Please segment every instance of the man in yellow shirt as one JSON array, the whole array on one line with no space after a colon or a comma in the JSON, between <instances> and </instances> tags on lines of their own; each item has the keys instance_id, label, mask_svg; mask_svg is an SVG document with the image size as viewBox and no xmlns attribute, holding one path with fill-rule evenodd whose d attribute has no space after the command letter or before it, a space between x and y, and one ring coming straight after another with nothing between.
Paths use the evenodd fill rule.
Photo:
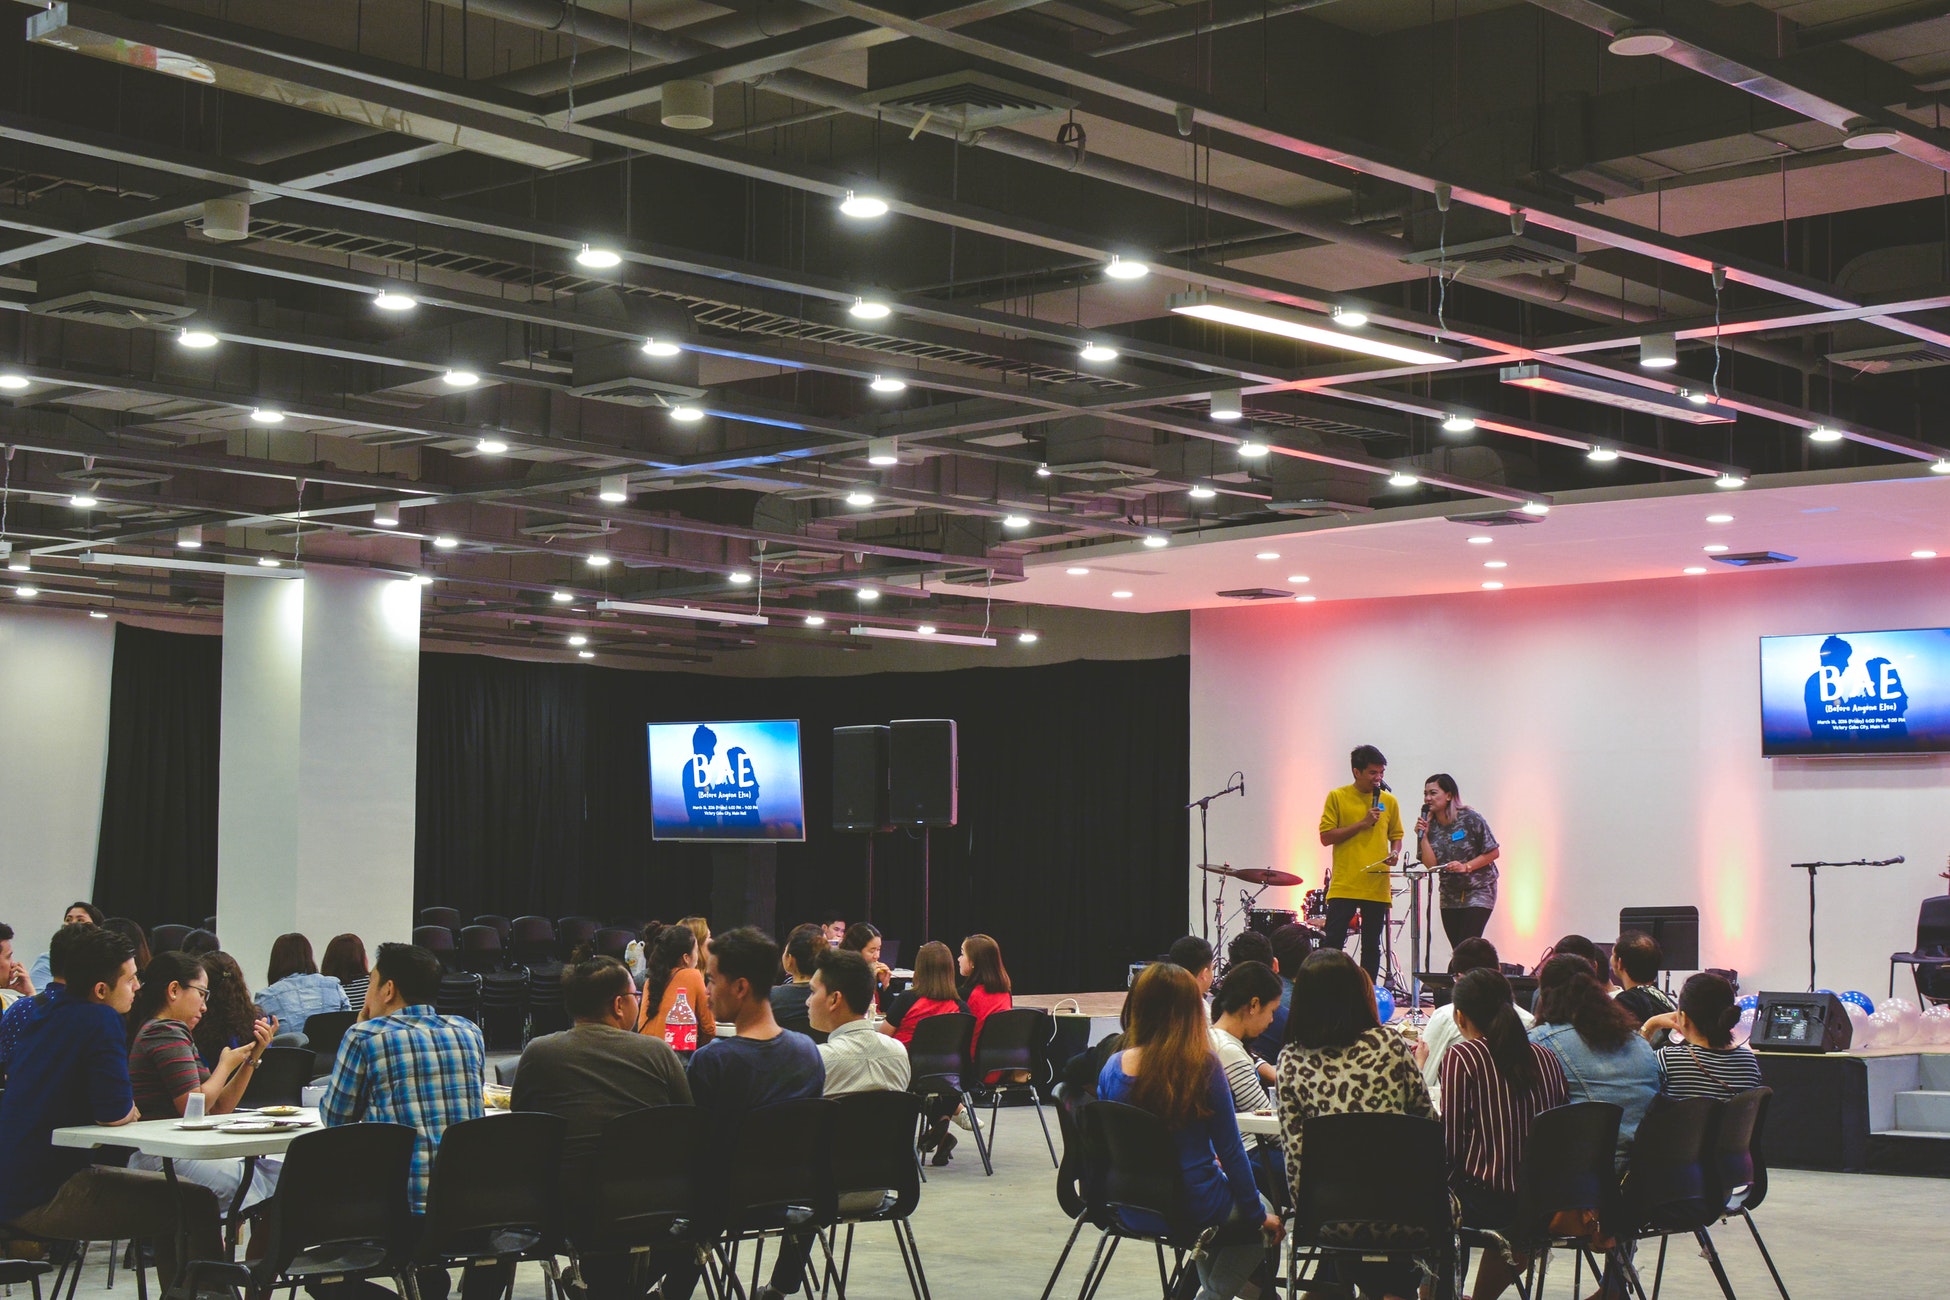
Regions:
<instances>
[{"instance_id":1,"label":"man in yellow shirt","mask_svg":"<svg viewBox=\"0 0 1950 1300\"><path fill-rule=\"evenodd\" d=\"M1378 977L1383 936L1388 923L1391 893L1391 869L1403 841L1403 826L1396 796L1379 788L1386 766L1385 756L1373 745L1363 745L1351 751L1352 784L1329 791L1319 826L1321 845L1333 848L1333 877L1327 894L1325 947L1342 948L1351 920L1358 910L1361 917L1361 964L1371 977Z\"/></svg>"}]
</instances>

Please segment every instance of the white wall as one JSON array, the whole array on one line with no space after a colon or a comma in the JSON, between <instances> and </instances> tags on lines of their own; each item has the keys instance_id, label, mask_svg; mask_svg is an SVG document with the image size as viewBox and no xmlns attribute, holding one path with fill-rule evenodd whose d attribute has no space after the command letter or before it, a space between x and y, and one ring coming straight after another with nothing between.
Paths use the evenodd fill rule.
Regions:
<instances>
[{"instance_id":1,"label":"white wall","mask_svg":"<svg viewBox=\"0 0 1950 1300\"><path fill-rule=\"evenodd\" d=\"M44 949L69 902L92 895L106 757L114 624L79 612L23 609L12 599L0 616L0 919L16 929L16 950L30 960Z\"/></svg>"},{"instance_id":2,"label":"white wall","mask_svg":"<svg viewBox=\"0 0 1950 1300\"><path fill-rule=\"evenodd\" d=\"M1426 598L1194 612L1192 623L1192 797L1221 788L1234 768L1246 771L1250 796L1212 805L1212 859L1295 871L1316 887L1331 856L1316 839L1323 793L1348 779L1347 752L1361 742L1382 748L1410 819L1426 775L1447 770L1503 841L1501 897L1487 936L1527 966L1562 932L1612 938L1620 906L1695 904L1702 910L1702 962L1740 969L1744 988L1802 989L1807 983L1807 878L1790 861L1908 856L1905 866L1827 870L1820 876L1820 984L1884 995L1888 953L1910 948L1920 898L1937 892L1950 841L1950 757L1770 761L1760 756L1756 638L1762 635L1950 625L1950 560L1753 573ZM1298 908L1301 890L1269 890L1261 905ZM1448 953L1438 929L1435 961Z\"/></svg>"}]
</instances>

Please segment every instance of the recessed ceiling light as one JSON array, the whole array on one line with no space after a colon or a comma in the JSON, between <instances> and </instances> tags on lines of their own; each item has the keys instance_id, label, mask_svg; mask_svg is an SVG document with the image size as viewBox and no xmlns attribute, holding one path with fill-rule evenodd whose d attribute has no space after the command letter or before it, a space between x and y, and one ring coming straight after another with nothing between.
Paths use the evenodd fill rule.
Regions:
<instances>
[{"instance_id":1,"label":"recessed ceiling light","mask_svg":"<svg viewBox=\"0 0 1950 1300\"><path fill-rule=\"evenodd\" d=\"M1145 537L1142 542L1147 548L1158 549L1168 546L1170 539L1166 535L1154 534Z\"/></svg>"},{"instance_id":2,"label":"recessed ceiling light","mask_svg":"<svg viewBox=\"0 0 1950 1300\"><path fill-rule=\"evenodd\" d=\"M626 475L608 475L601 478L598 493L599 500L611 503L622 503L629 499L628 479Z\"/></svg>"},{"instance_id":3,"label":"recessed ceiling light","mask_svg":"<svg viewBox=\"0 0 1950 1300\"><path fill-rule=\"evenodd\" d=\"M1097 342L1092 342L1084 345L1079 351L1080 360L1091 363L1104 363L1116 360L1120 354L1116 348Z\"/></svg>"},{"instance_id":4,"label":"recessed ceiling light","mask_svg":"<svg viewBox=\"0 0 1950 1300\"><path fill-rule=\"evenodd\" d=\"M1863 124L1854 127L1848 131L1841 145L1846 149L1860 151L1895 148L1902 142L1903 136L1894 128Z\"/></svg>"},{"instance_id":5,"label":"recessed ceiling light","mask_svg":"<svg viewBox=\"0 0 1950 1300\"><path fill-rule=\"evenodd\" d=\"M1387 481L1390 486L1401 488L1412 487L1418 485L1420 481L1418 477L1405 471L1397 471L1391 475Z\"/></svg>"},{"instance_id":6,"label":"recessed ceiling light","mask_svg":"<svg viewBox=\"0 0 1950 1300\"><path fill-rule=\"evenodd\" d=\"M256 562L259 567L270 568L274 568L281 567L281 561L274 557L265 556L259 557Z\"/></svg>"},{"instance_id":7,"label":"recessed ceiling light","mask_svg":"<svg viewBox=\"0 0 1950 1300\"><path fill-rule=\"evenodd\" d=\"M402 312L412 310L417 304L417 298L400 288L389 287L379 290L375 295L373 301L377 308L391 312Z\"/></svg>"},{"instance_id":8,"label":"recessed ceiling light","mask_svg":"<svg viewBox=\"0 0 1950 1300\"><path fill-rule=\"evenodd\" d=\"M1618 451L1608 447L1594 446L1586 454L1587 460L1597 463L1608 463L1617 461L1619 457Z\"/></svg>"},{"instance_id":9,"label":"recessed ceiling light","mask_svg":"<svg viewBox=\"0 0 1950 1300\"><path fill-rule=\"evenodd\" d=\"M1317 598L1313 595L1309 594L1304 594L1295 597L1296 603L1311 603L1315 602Z\"/></svg>"},{"instance_id":10,"label":"recessed ceiling light","mask_svg":"<svg viewBox=\"0 0 1950 1300\"><path fill-rule=\"evenodd\" d=\"M556 603L566 604L574 601L575 597L574 593L564 590L556 590L551 593L551 599Z\"/></svg>"},{"instance_id":11,"label":"recessed ceiling light","mask_svg":"<svg viewBox=\"0 0 1950 1300\"><path fill-rule=\"evenodd\" d=\"M483 454L492 455L497 455L505 453L509 450L509 444L502 440L491 438L483 438L477 444L477 450Z\"/></svg>"},{"instance_id":12,"label":"recessed ceiling light","mask_svg":"<svg viewBox=\"0 0 1950 1300\"><path fill-rule=\"evenodd\" d=\"M607 568L611 563L611 559L605 553L597 552L586 556L586 564L594 568Z\"/></svg>"},{"instance_id":13,"label":"recessed ceiling light","mask_svg":"<svg viewBox=\"0 0 1950 1300\"><path fill-rule=\"evenodd\" d=\"M1677 366L1676 337L1669 332L1644 335L1641 340L1639 366L1646 369L1665 369Z\"/></svg>"},{"instance_id":14,"label":"recessed ceiling light","mask_svg":"<svg viewBox=\"0 0 1950 1300\"><path fill-rule=\"evenodd\" d=\"M612 269L620 265L622 258L619 252L606 247L584 244L575 256L577 264L589 269Z\"/></svg>"},{"instance_id":15,"label":"recessed ceiling light","mask_svg":"<svg viewBox=\"0 0 1950 1300\"><path fill-rule=\"evenodd\" d=\"M1492 560L1484 563L1484 567L1488 569L1502 569L1508 567L1507 562L1498 560Z\"/></svg>"},{"instance_id":16,"label":"recessed ceiling light","mask_svg":"<svg viewBox=\"0 0 1950 1300\"><path fill-rule=\"evenodd\" d=\"M1662 54L1674 47L1675 41L1671 36L1662 30L1650 27L1628 27L1617 32L1608 43L1608 49L1613 54L1626 57L1641 57Z\"/></svg>"},{"instance_id":17,"label":"recessed ceiling light","mask_svg":"<svg viewBox=\"0 0 1950 1300\"><path fill-rule=\"evenodd\" d=\"M847 495L845 499L847 505L857 507L864 507L874 505L876 500L873 494L863 491L856 491Z\"/></svg>"},{"instance_id":18,"label":"recessed ceiling light","mask_svg":"<svg viewBox=\"0 0 1950 1300\"><path fill-rule=\"evenodd\" d=\"M19 598L31 599L39 596L39 589L30 585L20 585L15 587L15 593Z\"/></svg>"},{"instance_id":19,"label":"recessed ceiling light","mask_svg":"<svg viewBox=\"0 0 1950 1300\"><path fill-rule=\"evenodd\" d=\"M1371 319L1367 313L1356 308L1337 306L1332 309L1330 320L1336 325L1349 329L1357 329L1365 327Z\"/></svg>"},{"instance_id":20,"label":"recessed ceiling light","mask_svg":"<svg viewBox=\"0 0 1950 1300\"><path fill-rule=\"evenodd\" d=\"M869 220L885 216L890 209L888 202L877 196L848 190L838 206L841 214L855 220Z\"/></svg>"},{"instance_id":21,"label":"recessed ceiling light","mask_svg":"<svg viewBox=\"0 0 1950 1300\"><path fill-rule=\"evenodd\" d=\"M937 630L935 626L930 624L920 624L915 629L918 635L929 636L935 635Z\"/></svg>"},{"instance_id":22,"label":"recessed ceiling light","mask_svg":"<svg viewBox=\"0 0 1950 1300\"><path fill-rule=\"evenodd\" d=\"M1280 559L1280 553L1273 551L1263 551L1256 553L1255 559L1262 561L1272 561Z\"/></svg>"},{"instance_id":23,"label":"recessed ceiling light","mask_svg":"<svg viewBox=\"0 0 1950 1300\"><path fill-rule=\"evenodd\" d=\"M1140 261L1122 259L1118 254L1113 254L1104 269L1104 274L1109 278L1128 281L1144 278L1150 272L1148 265Z\"/></svg>"},{"instance_id":24,"label":"recessed ceiling light","mask_svg":"<svg viewBox=\"0 0 1950 1300\"><path fill-rule=\"evenodd\" d=\"M399 526L399 505L395 502L376 504L373 509L373 524L378 527L391 528Z\"/></svg>"},{"instance_id":25,"label":"recessed ceiling light","mask_svg":"<svg viewBox=\"0 0 1950 1300\"><path fill-rule=\"evenodd\" d=\"M31 380L22 374L10 373L0 374L0 390L13 391L19 391L29 387Z\"/></svg>"},{"instance_id":26,"label":"recessed ceiling light","mask_svg":"<svg viewBox=\"0 0 1950 1300\"><path fill-rule=\"evenodd\" d=\"M195 350L203 350L216 347L220 341L218 335L210 330L192 327L181 329L176 338L180 346Z\"/></svg>"},{"instance_id":27,"label":"recessed ceiling light","mask_svg":"<svg viewBox=\"0 0 1950 1300\"><path fill-rule=\"evenodd\" d=\"M1469 544L1475 544L1480 545L1493 543L1494 538L1484 535L1477 535L1467 539Z\"/></svg>"},{"instance_id":28,"label":"recessed ceiling light","mask_svg":"<svg viewBox=\"0 0 1950 1300\"><path fill-rule=\"evenodd\" d=\"M905 381L892 377L880 375L875 375L871 381L869 386L872 391L880 393L897 393L905 390L908 386Z\"/></svg>"},{"instance_id":29,"label":"recessed ceiling light","mask_svg":"<svg viewBox=\"0 0 1950 1300\"><path fill-rule=\"evenodd\" d=\"M1725 544L1719 544L1708 544L1703 547L1704 552L1714 554L1727 552L1730 548Z\"/></svg>"},{"instance_id":30,"label":"recessed ceiling light","mask_svg":"<svg viewBox=\"0 0 1950 1300\"><path fill-rule=\"evenodd\" d=\"M457 368L446 371L442 377L446 386L454 388L468 388L480 384L480 376L477 372Z\"/></svg>"},{"instance_id":31,"label":"recessed ceiling light","mask_svg":"<svg viewBox=\"0 0 1950 1300\"><path fill-rule=\"evenodd\" d=\"M1503 582L1493 581L1488 581L1481 584L1482 589L1487 590L1501 590L1504 586Z\"/></svg>"},{"instance_id":32,"label":"recessed ceiling light","mask_svg":"<svg viewBox=\"0 0 1950 1300\"><path fill-rule=\"evenodd\" d=\"M582 634L573 634L567 637L567 644L573 647L578 647L586 645L588 641L587 636Z\"/></svg>"},{"instance_id":33,"label":"recessed ceiling light","mask_svg":"<svg viewBox=\"0 0 1950 1300\"><path fill-rule=\"evenodd\" d=\"M584 649L578 651L578 658L586 660L593 659L596 653L592 650Z\"/></svg>"},{"instance_id":34,"label":"recessed ceiling light","mask_svg":"<svg viewBox=\"0 0 1950 1300\"><path fill-rule=\"evenodd\" d=\"M746 571L733 571L728 576L728 580L735 585L747 585L753 581L753 575Z\"/></svg>"},{"instance_id":35,"label":"recessed ceiling light","mask_svg":"<svg viewBox=\"0 0 1950 1300\"><path fill-rule=\"evenodd\" d=\"M1210 418L1221 421L1237 420L1243 417L1243 400L1239 390L1226 390L1211 394L1209 401L1209 410Z\"/></svg>"},{"instance_id":36,"label":"recessed ceiling light","mask_svg":"<svg viewBox=\"0 0 1950 1300\"><path fill-rule=\"evenodd\" d=\"M1682 570L1683 574L1693 576L1702 575L1709 571L1703 566L1688 566Z\"/></svg>"},{"instance_id":37,"label":"recessed ceiling light","mask_svg":"<svg viewBox=\"0 0 1950 1300\"><path fill-rule=\"evenodd\" d=\"M861 587L856 592L856 599L861 602L866 603L876 602L880 597L880 593L874 588Z\"/></svg>"},{"instance_id":38,"label":"recessed ceiling light","mask_svg":"<svg viewBox=\"0 0 1950 1300\"><path fill-rule=\"evenodd\" d=\"M867 461L869 465L880 467L897 465L899 460L897 439L889 437L871 439L868 444Z\"/></svg>"},{"instance_id":39,"label":"recessed ceiling light","mask_svg":"<svg viewBox=\"0 0 1950 1300\"><path fill-rule=\"evenodd\" d=\"M646 340L641 347L641 351L648 356L660 358L666 358L679 355L683 349L678 345L668 341L653 337Z\"/></svg>"},{"instance_id":40,"label":"recessed ceiling light","mask_svg":"<svg viewBox=\"0 0 1950 1300\"><path fill-rule=\"evenodd\" d=\"M1932 463L1929 468L1931 472L1939 474L1950 474L1950 458L1939 458Z\"/></svg>"},{"instance_id":41,"label":"recessed ceiling light","mask_svg":"<svg viewBox=\"0 0 1950 1300\"><path fill-rule=\"evenodd\" d=\"M1809 430L1807 436L1809 441L1819 443L1830 443L1842 441L1844 436L1841 431L1828 426L1818 425Z\"/></svg>"},{"instance_id":42,"label":"recessed ceiling light","mask_svg":"<svg viewBox=\"0 0 1950 1300\"><path fill-rule=\"evenodd\" d=\"M1188 494L1193 500L1208 500L1217 496L1216 490L1208 486L1201 484L1189 487Z\"/></svg>"},{"instance_id":43,"label":"recessed ceiling light","mask_svg":"<svg viewBox=\"0 0 1950 1300\"><path fill-rule=\"evenodd\" d=\"M1237 445L1237 454L1242 458L1253 459L1266 456L1270 449L1268 444L1254 440L1246 440Z\"/></svg>"},{"instance_id":44,"label":"recessed ceiling light","mask_svg":"<svg viewBox=\"0 0 1950 1300\"><path fill-rule=\"evenodd\" d=\"M1911 552L1911 558L1920 559L1928 559L1937 558L1938 553L1933 550L1922 549Z\"/></svg>"},{"instance_id":45,"label":"recessed ceiling light","mask_svg":"<svg viewBox=\"0 0 1950 1300\"><path fill-rule=\"evenodd\" d=\"M457 548L460 544L458 539L450 535L438 535L432 541L438 549L449 550Z\"/></svg>"},{"instance_id":46,"label":"recessed ceiling light","mask_svg":"<svg viewBox=\"0 0 1950 1300\"><path fill-rule=\"evenodd\" d=\"M198 525L186 525L179 527L177 535L177 546L182 549L200 549L202 545L202 527Z\"/></svg>"},{"instance_id":47,"label":"recessed ceiling light","mask_svg":"<svg viewBox=\"0 0 1950 1300\"><path fill-rule=\"evenodd\" d=\"M91 490L77 492L71 496L69 504L75 508L90 509L99 505L99 500Z\"/></svg>"},{"instance_id":48,"label":"recessed ceiling light","mask_svg":"<svg viewBox=\"0 0 1950 1300\"><path fill-rule=\"evenodd\" d=\"M106 620L109 616L106 612L98 610L90 610L89 615L90 619Z\"/></svg>"},{"instance_id":49,"label":"recessed ceiling light","mask_svg":"<svg viewBox=\"0 0 1950 1300\"><path fill-rule=\"evenodd\" d=\"M1443 420L1441 427L1445 433L1454 434L1461 434L1470 432L1476 429L1477 423L1475 419L1460 413L1453 413Z\"/></svg>"},{"instance_id":50,"label":"recessed ceiling light","mask_svg":"<svg viewBox=\"0 0 1950 1300\"><path fill-rule=\"evenodd\" d=\"M1521 513L1540 517L1548 514L1551 508L1549 504L1539 501L1527 501L1519 508Z\"/></svg>"},{"instance_id":51,"label":"recessed ceiling light","mask_svg":"<svg viewBox=\"0 0 1950 1300\"><path fill-rule=\"evenodd\" d=\"M1110 593L1113 599L1129 599L1133 597L1134 593L1127 590L1118 590Z\"/></svg>"},{"instance_id":52,"label":"recessed ceiling light","mask_svg":"<svg viewBox=\"0 0 1950 1300\"><path fill-rule=\"evenodd\" d=\"M826 625L826 620L823 616L816 614L812 614L805 617L804 624L809 627L820 627Z\"/></svg>"},{"instance_id":53,"label":"recessed ceiling light","mask_svg":"<svg viewBox=\"0 0 1950 1300\"><path fill-rule=\"evenodd\" d=\"M1086 576L1092 571L1086 567L1076 566L1072 566L1065 569L1066 574L1070 576Z\"/></svg>"},{"instance_id":54,"label":"recessed ceiling light","mask_svg":"<svg viewBox=\"0 0 1950 1300\"><path fill-rule=\"evenodd\" d=\"M1303 574L1295 574L1287 576L1286 581L1295 584L1305 584L1311 581L1310 576Z\"/></svg>"},{"instance_id":55,"label":"recessed ceiling light","mask_svg":"<svg viewBox=\"0 0 1950 1300\"><path fill-rule=\"evenodd\" d=\"M1017 638L1020 644L1031 644L1036 643L1039 639L1039 634L1030 630L1024 630L1019 633Z\"/></svg>"},{"instance_id":56,"label":"recessed ceiling light","mask_svg":"<svg viewBox=\"0 0 1950 1300\"><path fill-rule=\"evenodd\" d=\"M262 425L275 425L283 423L287 417L283 412L274 408L258 407L250 412L249 419L253 424Z\"/></svg>"},{"instance_id":57,"label":"recessed ceiling light","mask_svg":"<svg viewBox=\"0 0 1950 1300\"><path fill-rule=\"evenodd\" d=\"M891 307L886 302L859 296L848 309L849 314L857 319L868 320L881 320L891 315Z\"/></svg>"},{"instance_id":58,"label":"recessed ceiling light","mask_svg":"<svg viewBox=\"0 0 1950 1300\"><path fill-rule=\"evenodd\" d=\"M1715 486L1724 489L1736 489L1746 486L1747 478L1737 473L1729 472L1722 475L1715 480Z\"/></svg>"},{"instance_id":59,"label":"recessed ceiling light","mask_svg":"<svg viewBox=\"0 0 1950 1300\"><path fill-rule=\"evenodd\" d=\"M669 416L673 421L685 423L698 422L705 418L705 412L701 407L688 403L681 403L670 408Z\"/></svg>"},{"instance_id":60,"label":"recessed ceiling light","mask_svg":"<svg viewBox=\"0 0 1950 1300\"><path fill-rule=\"evenodd\" d=\"M1707 515L1705 521L1710 524L1724 524L1733 522L1735 517L1730 514L1720 513Z\"/></svg>"},{"instance_id":61,"label":"recessed ceiling light","mask_svg":"<svg viewBox=\"0 0 1950 1300\"><path fill-rule=\"evenodd\" d=\"M1031 523L1030 519L1024 516L1013 514L1003 516L1001 523L1002 527L1010 529L1020 529L1029 527Z\"/></svg>"},{"instance_id":62,"label":"recessed ceiling light","mask_svg":"<svg viewBox=\"0 0 1950 1300\"><path fill-rule=\"evenodd\" d=\"M1706 406L1712 401L1712 396L1708 391L1700 390L1682 389L1680 395L1689 403L1696 406Z\"/></svg>"}]
</instances>

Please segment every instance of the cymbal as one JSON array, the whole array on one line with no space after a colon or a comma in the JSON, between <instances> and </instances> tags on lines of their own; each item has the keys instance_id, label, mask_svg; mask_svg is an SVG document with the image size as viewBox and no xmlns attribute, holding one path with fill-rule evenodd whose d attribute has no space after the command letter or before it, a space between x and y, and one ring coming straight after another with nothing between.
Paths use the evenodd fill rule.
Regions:
<instances>
[{"instance_id":1,"label":"cymbal","mask_svg":"<svg viewBox=\"0 0 1950 1300\"><path fill-rule=\"evenodd\" d=\"M1228 877L1263 886L1297 886L1303 883L1303 879L1295 874L1269 869L1234 868L1224 864L1198 864L1199 870Z\"/></svg>"}]
</instances>

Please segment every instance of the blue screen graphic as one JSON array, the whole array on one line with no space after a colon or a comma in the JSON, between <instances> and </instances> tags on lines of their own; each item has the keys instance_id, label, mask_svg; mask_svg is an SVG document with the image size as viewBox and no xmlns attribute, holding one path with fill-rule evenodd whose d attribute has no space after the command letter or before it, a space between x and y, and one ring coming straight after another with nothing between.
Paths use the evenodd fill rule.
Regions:
<instances>
[{"instance_id":1,"label":"blue screen graphic","mask_svg":"<svg viewBox=\"0 0 1950 1300\"><path fill-rule=\"evenodd\" d=\"M1760 638L1763 756L1836 756L1950 751L1950 628L1839 633Z\"/></svg>"},{"instance_id":2,"label":"blue screen graphic","mask_svg":"<svg viewBox=\"0 0 1950 1300\"><path fill-rule=\"evenodd\" d=\"M805 839L798 721L768 721L648 724L653 839L705 841L801 841Z\"/></svg>"}]
</instances>

